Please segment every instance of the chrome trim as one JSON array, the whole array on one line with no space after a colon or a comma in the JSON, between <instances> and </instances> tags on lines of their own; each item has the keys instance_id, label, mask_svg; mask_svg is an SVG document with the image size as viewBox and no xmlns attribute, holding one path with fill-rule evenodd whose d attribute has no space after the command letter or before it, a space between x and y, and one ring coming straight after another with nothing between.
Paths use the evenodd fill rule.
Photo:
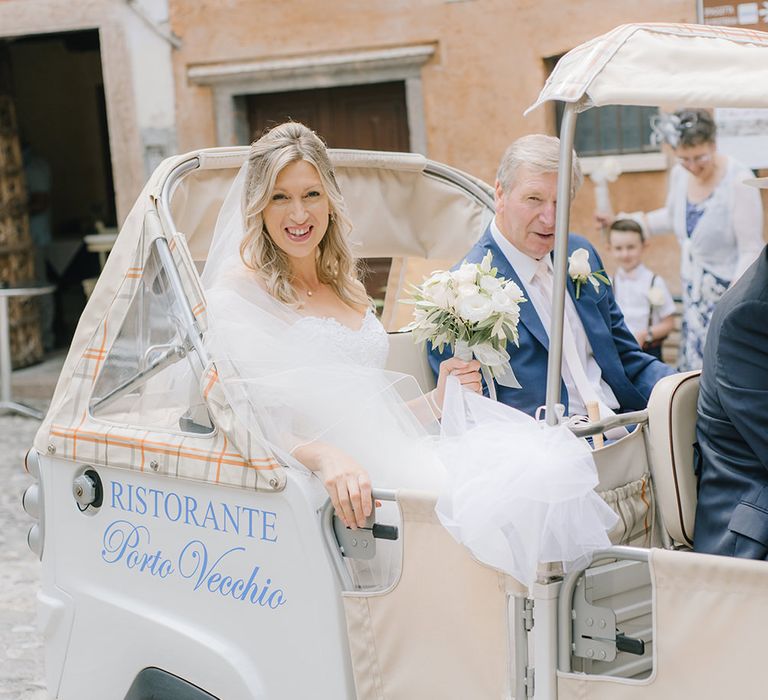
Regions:
<instances>
[{"instance_id":1,"label":"chrome trim","mask_svg":"<svg viewBox=\"0 0 768 700\"><path fill-rule=\"evenodd\" d=\"M556 224L555 228L553 304L549 340L546 393L546 411L545 418L548 425L557 425L558 421L555 405L560 403L560 391L562 368L562 351L568 248L568 234L571 196L571 181L573 157L573 146L577 114L576 105L569 103L565 105L561 124L559 164L557 186L557 197Z\"/></svg>"},{"instance_id":2,"label":"chrome trim","mask_svg":"<svg viewBox=\"0 0 768 700\"><path fill-rule=\"evenodd\" d=\"M648 413L647 408L643 410L612 415L597 421L582 424L568 425L571 432L578 437L585 437L605 432L613 428L631 425L640 424L644 425L648 423Z\"/></svg>"},{"instance_id":3,"label":"chrome trim","mask_svg":"<svg viewBox=\"0 0 768 700\"><path fill-rule=\"evenodd\" d=\"M193 157L180 163L171 170L167 175L165 180L162 184L160 196L157 202L157 209L160 219L161 227L169 237L173 237L176 232L170 210L170 203L173 192L179 181L185 174L200 167L200 160L198 156Z\"/></svg>"},{"instance_id":4,"label":"chrome trim","mask_svg":"<svg viewBox=\"0 0 768 700\"><path fill-rule=\"evenodd\" d=\"M423 171L424 174L442 180L446 181L461 188L476 199L480 203L489 209L493 212L495 211L495 203L492 189L482 187L479 181L475 181L465 174L457 170L445 165L434 161L428 160Z\"/></svg>"}]
</instances>

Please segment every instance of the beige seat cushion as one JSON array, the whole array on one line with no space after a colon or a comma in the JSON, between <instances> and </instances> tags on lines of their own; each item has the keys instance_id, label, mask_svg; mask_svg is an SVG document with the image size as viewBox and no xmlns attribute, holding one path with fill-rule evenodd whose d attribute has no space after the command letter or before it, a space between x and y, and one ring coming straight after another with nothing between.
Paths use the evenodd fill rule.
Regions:
<instances>
[{"instance_id":1,"label":"beige seat cushion","mask_svg":"<svg viewBox=\"0 0 768 700\"><path fill-rule=\"evenodd\" d=\"M648 406L651 466L659 510L664 526L675 543L692 546L697 494L697 486L693 462L693 445L696 440L696 410L699 388L700 370L665 377L657 383L651 395Z\"/></svg>"},{"instance_id":2,"label":"beige seat cushion","mask_svg":"<svg viewBox=\"0 0 768 700\"><path fill-rule=\"evenodd\" d=\"M414 343L413 335L409 332L389 333L390 349L386 369L410 375L416 378L422 392L426 393L435 387L435 377L428 363L426 351L423 345Z\"/></svg>"}]
</instances>

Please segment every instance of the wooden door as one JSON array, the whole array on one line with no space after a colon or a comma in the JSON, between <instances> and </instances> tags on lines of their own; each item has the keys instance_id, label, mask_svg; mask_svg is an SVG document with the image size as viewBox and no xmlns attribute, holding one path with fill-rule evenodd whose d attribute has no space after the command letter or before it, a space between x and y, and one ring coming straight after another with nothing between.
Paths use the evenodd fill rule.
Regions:
<instances>
[{"instance_id":1,"label":"wooden door","mask_svg":"<svg viewBox=\"0 0 768 700\"><path fill-rule=\"evenodd\" d=\"M383 83L252 95L247 97L249 127L252 140L256 139L272 126L290 120L302 122L320 135L329 147L407 152L410 148L404 82ZM375 300L383 300L391 264L391 258L369 258L364 260L366 289Z\"/></svg>"}]
</instances>

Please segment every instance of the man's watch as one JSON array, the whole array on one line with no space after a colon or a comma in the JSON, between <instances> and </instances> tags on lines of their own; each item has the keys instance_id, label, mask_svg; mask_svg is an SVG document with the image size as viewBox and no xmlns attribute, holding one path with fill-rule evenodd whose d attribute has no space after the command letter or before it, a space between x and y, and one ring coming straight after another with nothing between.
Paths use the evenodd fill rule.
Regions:
<instances>
[{"instance_id":1,"label":"man's watch","mask_svg":"<svg viewBox=\"0 0 768 700\"><path fill-rule=\"evenodd\" d=\"M651 329L649 328L647 331L645 338L645 344L648 345L652 344L654 341L654 337Z\"/></svg>"}]
</instances>

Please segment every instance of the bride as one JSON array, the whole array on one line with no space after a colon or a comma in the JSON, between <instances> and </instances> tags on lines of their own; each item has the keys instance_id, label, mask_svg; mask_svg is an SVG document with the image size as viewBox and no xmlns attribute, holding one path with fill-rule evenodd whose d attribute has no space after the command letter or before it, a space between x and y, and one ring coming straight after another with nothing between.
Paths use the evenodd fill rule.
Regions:
<instances>
[{"instance_id":1,"label":"bride","mask_svg":"<svg viewBox=\"0 0 768 700\"><path fill-rule=\"evenodd\" d=\"M292 122L278 125L255 142L222 207L203 274L209 320L206 342L234 412L286 465L310 470L321 478L339 517L350 529L363 526L372 509L371 486L441 490L438 512L444 525L482 560L530 583L538 561L574 562L610 542L606 534L617 517L593 490L598 481L589 448L563 428L546 428L520 412L482 397L479 362L451 358L441 363L436 389L423 396L413 378L384 370L389 342L361 282L346 238L351 228L325 145L308 127Z\"/></svg>"}]
</instances>

